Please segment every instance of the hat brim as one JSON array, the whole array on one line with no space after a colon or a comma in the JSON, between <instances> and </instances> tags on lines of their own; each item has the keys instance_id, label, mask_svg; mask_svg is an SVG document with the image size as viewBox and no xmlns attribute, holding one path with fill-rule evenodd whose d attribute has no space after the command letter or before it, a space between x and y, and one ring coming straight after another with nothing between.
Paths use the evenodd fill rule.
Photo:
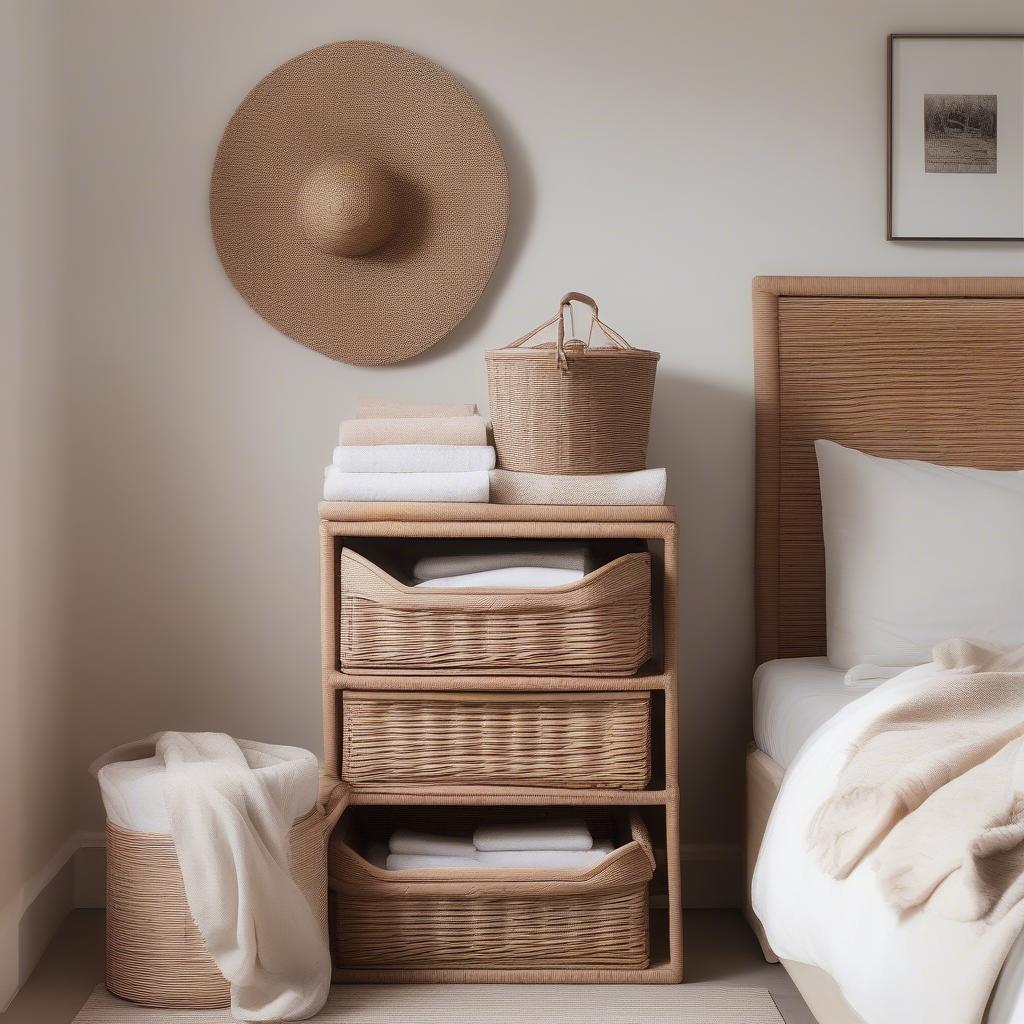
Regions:
<instances>
[{"instance_id":1,"label":"hat brim","mask_svg":"<svg viewBox=\"0 0 1024 1024\"><path fill-rule=\"evenodd\" d=\"M253 309L278 330L314 350L347 363L370 366L396 363L422 352L446 336L474 307L498 261L507 225L509 196L507 172L497 137L476 102L452 75L418 54L376 42L344 40L299 55L269 74L248 94L231 119L220 142L211 178L210 213L215 246L228 277ZM381 248L363 257L330 256L307 241L295 213L299 189L308 174L326 159L343 154L361 154L380 160L398 180L402 221L397 234Z\"/></svg>"}]
</instances>

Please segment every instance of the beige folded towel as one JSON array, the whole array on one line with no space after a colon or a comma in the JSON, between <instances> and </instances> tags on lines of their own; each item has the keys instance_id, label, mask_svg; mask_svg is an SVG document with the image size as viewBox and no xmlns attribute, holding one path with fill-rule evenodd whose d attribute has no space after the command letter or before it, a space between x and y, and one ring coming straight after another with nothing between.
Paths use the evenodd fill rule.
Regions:
<instances>
[{"instance_id":1,"label":"beige folded towel","mask_svg":"<svg viewBox=\"0 0 1024 1024\"><path fill-rule=\"evenodd\" d=\"M634 472L596 475L569 476L523 473L498 469L491 471L491 499L492 503L513 504L616 505L661 505L665 499L667 477L665 469L651 469Z\"/></svg>"},{"instance_id":2,"label":"beige folded towel","mask_svg":"<svg viewBox=\"0 0 1024 1024\"><path fill-rule=\"evenodd\" d=\"M356 418L362 419L369 418L431 418L472 416L478 412L475 403L439 403L367 397L357 398Z\"/></svg>"},{"instance_id":3,"label":"beige folded towel","mask_svg":"<svg viewBox=\"0 0 1024 1024\"><path fill-rule=\"evenodd\" d=\"M477 415L449 417L404 417L355 419L341 422L338 442L342 445L464 445L487 446L486 420Z\"/></svg>"}]
</instances>

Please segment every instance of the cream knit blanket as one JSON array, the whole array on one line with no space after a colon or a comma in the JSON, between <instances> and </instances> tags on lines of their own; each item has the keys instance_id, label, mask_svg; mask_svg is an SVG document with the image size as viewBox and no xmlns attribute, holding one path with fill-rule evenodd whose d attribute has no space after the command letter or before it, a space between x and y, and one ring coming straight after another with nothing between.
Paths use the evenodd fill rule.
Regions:
<instances>
[{"instance_id":1,"label":"cream knit blanket","mask_svg":"<svg viewBox=\"0 0 1024 1024\"><path fill-rule=\"evenodd\" d=\"M964 640L949 640L934 649L935 674L921 690L881 713L854 743L834 795L821 806L810 825L809 846L825 871L836 878L846 878L871 851L884 898L898 912L922 906L951 920L995 923L1024 899L1024 645L1006 652Z\"/></svg>"}]
</instances>

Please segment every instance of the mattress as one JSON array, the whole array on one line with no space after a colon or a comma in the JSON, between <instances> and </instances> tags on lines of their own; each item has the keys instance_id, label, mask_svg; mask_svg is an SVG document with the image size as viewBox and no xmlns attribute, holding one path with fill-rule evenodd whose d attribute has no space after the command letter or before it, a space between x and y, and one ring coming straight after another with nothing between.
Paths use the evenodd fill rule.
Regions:
<instances>
[{"instance_id":1,"label":"mattress","mask_svg":"<svg viewBox=\"0 0 1024 1024\"><path fill-rule=\"evenodd\" d=\"M753 682L754 720L754 737L757 747L784 768L788 768L804 743L818 728L845 706L873 688L877 683L848 686L844 684L845 671L831 666L825 657L780 659L766 662L757 669Z\"/></svg>"}]
</instances>

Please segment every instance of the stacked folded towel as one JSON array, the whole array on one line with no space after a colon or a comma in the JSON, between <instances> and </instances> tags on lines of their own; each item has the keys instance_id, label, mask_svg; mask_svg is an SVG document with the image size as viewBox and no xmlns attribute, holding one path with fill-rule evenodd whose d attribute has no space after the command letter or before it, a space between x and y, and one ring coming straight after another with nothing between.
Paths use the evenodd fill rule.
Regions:
<instances>
[{"instance_id":1,"label":"stacked folded towel","mask_svg":"<svg viewBox=\"0 0 1024 1024\"><path fill-rule=\"evenodd\" d=\"M611 842L596 843L585 822L576 818L562 821L540 822L528 824L483 826L476 829L471 837L431 834L398 828L387 843L371 842L366 849L366 859L377 867L389 870L430 870L443 869L582 870L596 865L615 849Z\"/></svg>"},{"instance_id":2,"label":"stacked folded towel","mask_svg":"<svg viewBox=\"0 0 1024 1024\"><path fill-rule=\"evenodd\" d=\"M664 503L667 485L667 474L664 468L631 472L576 476L526 473L495 468L490 475L491 502L503 504L618 505L659 505Z\"/></svg>"},{"instance_id":3,"label":"stacked folded towel","mask_svg":"<svg viewBox=\"0 0 1024 1024\"><path fill-rule=\"evenodd\" d=\"M473 404L442 404L365 398L358 400L356 418L342 422L331 465L325 469L324 500L345 501L369 501L488 502L489 498L489 470L495 466L494 448L487 444L487 425Z\"/></svg>"},{"instance_id":4,"label":"stacked folded towel","mask_svg":"<svg viewBox=\"0 0 1024 1024\"><path fill-rule=\"evenodd\" d=\"M412 567L416 587L447 588L552 588L576 583L595 566L591 551L586 545L539 541L534 541L494 550L485 546L474 546L470 550L420 558Z\"/></svg>"}]
</instances>

